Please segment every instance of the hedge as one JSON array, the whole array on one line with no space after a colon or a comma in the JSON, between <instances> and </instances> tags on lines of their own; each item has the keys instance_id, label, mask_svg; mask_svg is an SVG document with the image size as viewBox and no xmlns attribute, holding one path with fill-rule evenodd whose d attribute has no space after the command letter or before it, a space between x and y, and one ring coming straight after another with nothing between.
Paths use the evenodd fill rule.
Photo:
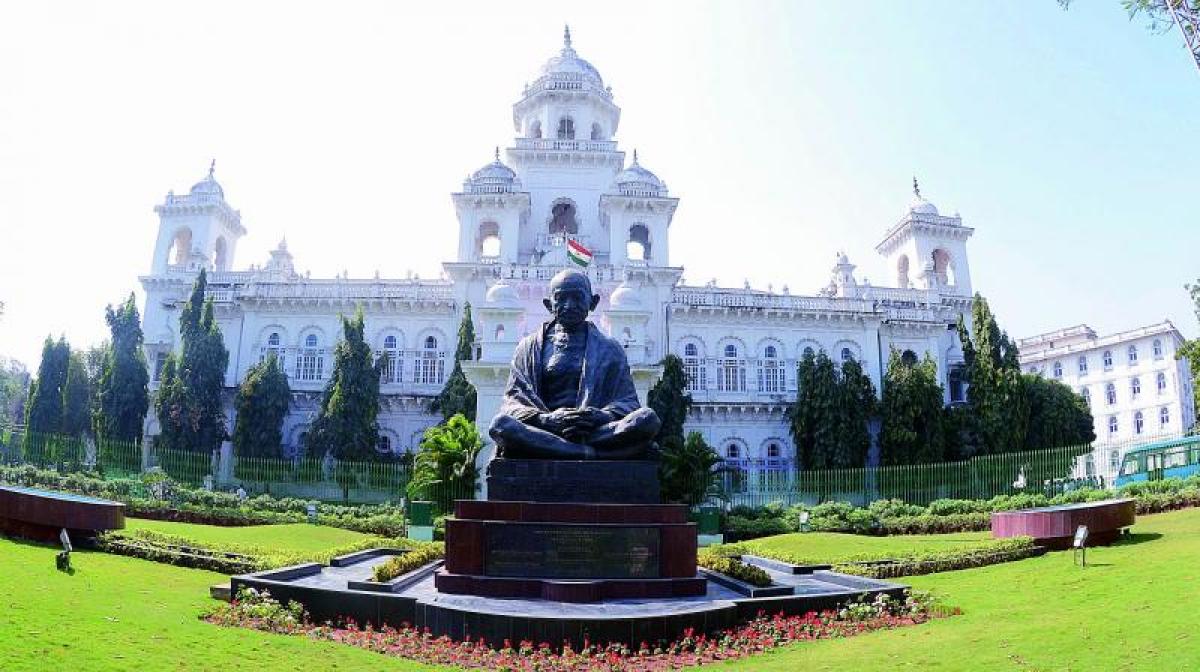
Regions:
<instances>
[{"instance_id":1,"label":"hedge","mask_svg":"<svg viewBox=\"0 0 1200 672\"><path fill-rule=\"evenodd\" d=\"M1023 559L1046 553L1044 549L1036 546L1031 537L1017 537L995 540L984 547L920 553L884 561L851 561L835 564L835 571L873 578L886 579L980 567Z\"/></svg>"},{"instance_id":2,"label":"hedge","mask_svg":"<svg viewBox=\"0 0 1200 672\"><path fill-rule=\"evenodd\" d=\"M701 567L717 572L757 587L765 587L772 584L772 580L766 571L758 567L744 563L717 550L707 548L699 551L697 555L697 564Z\"/></svg>"},{"instance_id":3,"label":"hedge","mask_svg":"<svg viewBox=\"0 0 1200 672\"><path fill-rule=\"evenodd\" d=\"M443 543L433 542L414 549L406 553L395 556L375 567L372 576L373 581L383 583L391 580L445 557L445 547Z\"/></svg>"}]
</instances>

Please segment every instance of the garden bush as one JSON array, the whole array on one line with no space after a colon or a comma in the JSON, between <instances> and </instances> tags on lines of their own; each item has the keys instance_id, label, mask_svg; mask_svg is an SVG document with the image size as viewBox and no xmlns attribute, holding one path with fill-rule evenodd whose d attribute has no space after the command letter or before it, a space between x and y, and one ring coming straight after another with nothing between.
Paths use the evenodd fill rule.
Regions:
<instances>
[{"instance_id":1,"label":"garden bush","mask_svg":"<svg viewBox=\"0 0 1200 672\"><path fill-rule=\"evenodd\" d=\"M387 582L410 572L445 557L445 547L443 543L435 542L420 546L400 555L396 555L374 568L372 580L376 582Z\"/></svg>"},{"instance_id":2,"label":"garden bush","mask_svg":"<svg viewBox=\"0 0 1200 672\"><path fill-rule=\"evenodd\" d=\"M1045 553L1045 549L1036 546L1031 537L1017 537L1004 539L991 540L985 545L971 548L911 553L895 558L856 560L834 565L835 571L874 578L885 579L980 567L1023 559Z\"/></svg>"},{"instance_id":3,"label":"garden bush","mask_svg":"<svg viewBox=\"0 0 1200 672\"><path fill-rule=\"evenodd\" d=\"M707 548L699 551L697 555L697 564L701 567L717 572L757 587L765 587L771 585L772 581L768 573L760 568L743 562L718 550Z\"/></svg>"}]
</instances>

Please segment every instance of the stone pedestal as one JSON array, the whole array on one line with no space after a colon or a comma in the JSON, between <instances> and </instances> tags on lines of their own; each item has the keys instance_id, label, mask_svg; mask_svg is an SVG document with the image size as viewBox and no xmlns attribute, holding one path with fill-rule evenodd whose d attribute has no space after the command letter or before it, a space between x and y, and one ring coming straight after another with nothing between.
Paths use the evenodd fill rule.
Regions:
<instances>
[{"instance_id":1,"label":"stone pedestal","mask_svg":"<svg viewBox=\"0 0 1200 672\"><path fill-rule=\"evenodd\" d=\"M696 573L697 536L695 523L688 523L686 506L659 504L658 464L650 461L570 461L493 459L488 470L488 501L461 500L456 503L455 517L446 521L446 564L434 578L439 592L493 597L536 598L566 602L592 602L606 599L662 598L704 595L707 580Z\"/></svg>"}]
</instances>

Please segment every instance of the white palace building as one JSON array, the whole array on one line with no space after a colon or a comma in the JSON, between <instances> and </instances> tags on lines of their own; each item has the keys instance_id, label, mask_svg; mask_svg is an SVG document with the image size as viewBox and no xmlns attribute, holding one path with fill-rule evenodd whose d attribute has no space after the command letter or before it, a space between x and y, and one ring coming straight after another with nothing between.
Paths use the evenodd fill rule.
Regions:
<instances>
[{"instance_id":1,"label":"white palace building","mask_svg":"<svg viewBox=\"0 0 1200 672\"><path fill-rule=\"evenodd\" d=\"M731 461L750 471L789 467L795 457L784 414L796 391L796 363L805 351L824 351L837 361L853 358L862 362L878 389L890 348L934 357L950 403L962 398L961 349L952 326L968 310L972 293L966 245L973 232L958 215L944 216L918 193L896 222L882 223L876 249L893 273L895 287L874 286L857 280L846 254L837 254L829 284L813 294L681 283L683 269L670 254L670 233L679 199L671 196L664 181L619 148L615 138L622 113L597 70L574 51L568 31L561 52L548 60L511 108L516 139L451 194L459 225L458 248L442 279L314 278L296 272L291 251L282 242L263 265L234 270L238 242L248 231L211 171L184 195L170 194L154 209L161 220L150 274L140 278L147 295L143 325L153 381L166 354L179 347L178 314L199 269L209 269L209 291L230 355L226 377L229 423L235 422L232 395L248 369L272 350L282 358L296 399L284 426L285 451L298 451L332 367L333 348L341 333L339 316L363 307L369 343L390 362L381 384L380 451L414 451L424 430L439 419L426 409L451 371L458 322L468 301L475 317L477 360L466 371L480 391L480 423L492 417L515 343L546 318L541 303L549 278L572 263L566 249L571 240L591 253L587 271L602 299L594 320L625 345L640 391L644 394L657 375L656 362L673 352L685 361L695 405L688 423ZM146 433L157 434L157 421L151 416Z\"/></svg>"}]
</instances>

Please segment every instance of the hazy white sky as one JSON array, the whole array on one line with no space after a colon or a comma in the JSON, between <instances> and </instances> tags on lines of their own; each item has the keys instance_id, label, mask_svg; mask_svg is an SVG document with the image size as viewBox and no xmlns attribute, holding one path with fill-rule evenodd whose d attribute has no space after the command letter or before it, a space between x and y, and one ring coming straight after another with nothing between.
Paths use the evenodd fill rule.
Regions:
<instances>
[{"instance_id":1,"label":"hazy white sky","mask_svg":"<svg viewBox=\"0 0 1200 672\"><path fill-rule=\"evenodd\" d=\"M511 105L542 63L560 48L563 22L570 22L577 51L598 68L623 111L618 137L682 199L672 229L672 259L692 282L789 286L794 293L810 293L826 282L837 251L843 248L873 282L892 284L872 247L907 206L914 172L929 199L977 230L969 246L974 287L991 298L1004 326L1018 336L1085 321L1106 332L1170 318L1190 337L1198 330L1182 284L1198 277L1194 158L1200 155L1200 78L1174 34L1155 35L1128 21L1116 0L1080 3L1063 13L1054 2L797 2L251 3L209 1L201 3L6 3L0 6L0 302L0 351L36 367L41 341L50 332L83 347L104 337L103 307L140 288L136 278L149 270L157 223L152 207L171 189L184 193L216 157L218 178L249 231L238 248L237 267L262 262L285 234L299 268L326 277L347 269L352 276L436 276L455 251L456 223L448 194L512 138Z\"/></svg>"}]
</instances>

